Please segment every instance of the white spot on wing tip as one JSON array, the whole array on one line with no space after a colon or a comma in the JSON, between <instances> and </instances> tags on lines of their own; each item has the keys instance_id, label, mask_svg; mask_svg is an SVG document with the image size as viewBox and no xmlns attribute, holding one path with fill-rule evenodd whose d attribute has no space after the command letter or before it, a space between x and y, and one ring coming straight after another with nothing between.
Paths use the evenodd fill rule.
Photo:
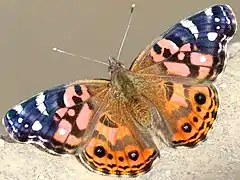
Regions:
<instances>
[{"instance_id":1,"label":"white spot on wing tip","mask_svg":"<svg viewBox=\"0 0 240 180\"><path fill-rule=\"evenodd\" d=\"M46 110L46 107L43 103L41 104L37 107L40 112L45 115L48 116L48 114Z\"/></svg>"},{"instance_id":2,"label":"white spot on wing tip","mask_svg":"<svg viewBox=\"0 0 240 180\"><path fill-rule=\"evenodd\" d=\"M207 16L212 16L213 15L212 8L209 8L204 11Z\"/></svg>"},{"instance_id":3,"label":"white spot on wing tip","mask_svg":"<svg viewBox=\"0 0 240 180\"><path fill-rule=\"evenodd\" d=\"M45 98L45 96L43 92L41 92L41 94L40 92L36 98L36 104L38 105L44 102Z\"/></svg>"},{"instance_id":4,"label":"white spot on wing tip","mask_svg":"<svg viewBox=\"0 0 240 180\"><path fill-rule=\"evenodd\" d=\"M13 125L13 122L10 120L8 121L11 126Z\"/></svg>"},{"instance_id":5,"label":"white spot on wing tip","mask_svg":"<svg viewBox=\"0 0 240 180\"><path fill-rule=\"evenodd\" d=\"M231 22L230 19L226 17L226 21L228 25L232 23Z\"/></svg>"},{"instance_id":6,"label":"white spot on wing tip","mask_svg":"<svg viewBox=\"0 0 240 180\"><path fill-rule=\"evenodd\" d=\"M10 120L8 121L11 126L13 125L13 122Z\"/></svg>"},{"instance_id":7,"label":"white spot on wing tip","mask_svg":"<svg viewBox=\"0 0 240 180\"><path fill-rule=\"evenodd\" d=\"M39 94L36 98L36 102L37 108L41 113L47 116L49 115L46 109L46 107L44 103L45 99L45 96L43 92L39 93Z\"/></svg>"},{"instance_id":8,"label":"white spot on wing tip","mask_svg":"<svg viewBox=\"0 0 240 180\"><path fill-rule=\"evenodd\" d=\"M190 21L186 19L187 20L182 20L181 22L182 26L185 26L183 27L188 28L195 37L197 39L198 38L198 34L199 32L196 25L191 21Z\"/></svg>"},{"instance_id":9,"label":"white spot on wing tip","mask_svg":"<svg viewBox=\"0 0 240 180\"><path fill-rule=\"evenodd\" d=\"M216 22L220 22L220 19L216 17L217 18L214 18L215 23Z\"/></svg>"},{"instance_id":10,"label":"white spot on wing tip","mask_svg":"<svg viewBox=\"0 0 240 180\"><path fill-rule=\"evenodd\" d=\"M207 35L209 41L213 41L216 40L216 39L218 35L216 32L209 32Z\"/></svg>"},{"instance_id":11,"label":"white spot on wing tip","mask_svg":"<svg viewBox=\"0 0 240 180\"><path fill-rule=\"evenodd\" d=\"M17 111L18 115L19 114L21 113L23 109L22 105L18 104L20 105L16 105L16 106L12 108Z\"/></svg>"},{"instance_id":12,"label":"white spot on wing tip","mask_svg":"<svg viewBox=\"0 0 240 180\"><path fill-rule=\"evenodd\" d=\"M23 118L19 117L18 119L18 123L22 123L23 122Z\"/></svg>"},{"instance_id":13,"label":"white spot on wing tip","mask_svg":"<svg viewBox=\"0 0 240 180\"><path fill-rule=\"evenodd\" d=\"M49 142L49 140L45 139L40 136L37 137L41 140L39 141L45 142ZM44 147L44 146L43 145L43 147Z\"/></svg>"},{"instance_id":14,"label":"white spot on wing tip","mask_svg":"<svg viewBox=\"0 0 240 180\"><path fill-rule=\"evenodd\" d=\"M39 121L35 121L32 126L32 130L37 131L41 130L42 128L42 126L40 122Z\"/></svg>"},{"instance_id":15,"label":"white spot on wing tip","mask_svg":"<svg viewBox=\"0 0 240 180\"><path fill-rule=\"evenodd\" d=\"M13 132L17 133L18 131L18 129L14 126L12 126Z\"/></svg>"},{"instance_id":16,"label":"white spot on wing tip","mask_svg":"<svg viewBox=\"0 0 240 180\"><path fill-rule=\"evenodd\" d=\"M181 23L184 27L188 28L192 26L194 26L194 24L190 21L186 19L187 20L182 20Z\"/></svg>"}]
</instances>

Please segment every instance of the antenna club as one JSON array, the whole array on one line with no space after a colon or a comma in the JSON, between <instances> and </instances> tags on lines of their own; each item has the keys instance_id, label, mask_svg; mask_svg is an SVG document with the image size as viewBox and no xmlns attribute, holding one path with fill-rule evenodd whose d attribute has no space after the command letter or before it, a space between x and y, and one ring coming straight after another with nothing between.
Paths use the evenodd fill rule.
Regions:
<instances>
[{"instance_id":1,"label":"antenna club","mask_svg":"<svg viewBox=\"0 0 240 180\"><path fill-rule=\"evenodd\" d=\"M134 8L135 8L135 4L132 4L131 9L130 15L129 18L127 27L121 43L118 54L117 59L118 60L119 60L123 46L127 35L130 27L133 14Z\"/></svg>"},{"instance_id":2,"label":"antenna club","mask_svg":"<svg viewBox=\"0 0 240 180\"><path fill-rule=\"evenodd\" d=\"M53 49L53 51L57 51L58 50L55 46Z\"/></svg>"},{"instance_id":3,"label":"antenna club","mask_svg":"<svg viewBox=\"0 0 240 180\"><path fill-rule=\"evenodd\" d=\"M136 5L134 4L132 4L131 10L131 14L132 14Z\"/></svg>"}]
</instances>

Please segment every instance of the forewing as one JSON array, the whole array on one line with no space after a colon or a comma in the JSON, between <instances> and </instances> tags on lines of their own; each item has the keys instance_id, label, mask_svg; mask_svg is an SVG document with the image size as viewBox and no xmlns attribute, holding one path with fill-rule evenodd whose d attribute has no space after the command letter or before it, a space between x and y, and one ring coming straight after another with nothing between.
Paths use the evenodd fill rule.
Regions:
<instances>
[{"instance_id":1,"label":"forewing","mask_svg":"<svg viewBox=\"0 0 240 180\"><path fill-rule=\"evenodd\" d=\"M143 74L158 74L164 77L178 76L178 81L180 80L179 76L184 80L185 77L192 78L202 81L206 80L211 81L215 80L218 75L223 71L226 57L226 48L228 41L232 38L235 33L237 28L236 21L234 14L230 7L227 5L215 5L179 22L160 37L153 41L146 49L142 51L133 63L130 69L131 71Z\"/></svg>"},{"instance_id":2,"label":"forewing","mask_svg":"<svg viewBox=\"0 0 240 180\"><path fill-rule=\"evenodd\" d=\"M52 152L61 154L70 153L75 153L79 145L83 142L83 138L86 132L87 127L92 123L95 123L94 118L101 107L108 92L108 85L109 81L101 80L93 80L89 81L80 81L68 85L64 85L42 92L23 102L15 106L7 112L3 119L3 122L7 130L12 137L14 139L21 142L27 142L39 145L46 148Z\"/></svg>"}]
</instances>

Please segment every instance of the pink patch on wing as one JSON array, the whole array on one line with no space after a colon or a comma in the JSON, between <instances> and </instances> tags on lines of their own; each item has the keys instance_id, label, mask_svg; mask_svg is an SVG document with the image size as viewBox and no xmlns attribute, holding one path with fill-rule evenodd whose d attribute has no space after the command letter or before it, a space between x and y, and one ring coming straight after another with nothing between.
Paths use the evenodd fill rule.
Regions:
<instances>
[{"instance_id":1,"label":"pink patch on wing","mask_svg":"<svg viewBox=\"0 0 240 180\"><path fill-rule=\"evenodd\" d=\"M108 137L107 138L110 143L111 141L111 144L116 144L116 139L117 141L116 136L116 134L119 129L115 128L109 128Z\"/></svg>"},{"instance_id":2,"label":"pink patch on wing","mask_svg":"<svg viewBox=\"0 0 240 180\"><path fill-rule=\"evenodd\" d=\"M90 95L86 86L85 85L81 85L82 93L82 95L80 96L83 101L84 101L90 98Z\"/></svg>"},{"instance_id":3,"label":"pink patch on wing","mask_svg":"<svg viewBox=\"0 0 240 180\"><path fill-rule=\"evenodd\" d=\"M72 98L74 96L76 96L76 94L74 86L71 86L67 88L64 94L64 102L66 106L67 107L71 107L75 105L75 103Z\"/></svg>"},{"instance_id":4,"label":"pink patch on wing","mask_svg":"<svg viewBox=\"0 0 240 180\"><path fill-rule=\"evenodd\" d=\"M190 73L190 71L187 65L179 63L171 62L164 62L165 67L166 66L168 73L178 75L184 76L188 76Z\"/></svg>"},{"instance_id":5,"label":"pink patch on wing","mask_svg":"<svg viewBox=\"0 0 240 180\"><path fill-rule=\"evenodd\" d=\"M68 108L61 108L57 110L56 113L61 117L63 117L66 113L68 110Z\"/></svg>"},{"instance_id":6,"label":"pink patch on wing","mask_svg":"<svg viewBox=\"0 0 240 180\"><path fill-rule=\"evenodd\" d=\"M199 73L198 78L201 79L202 79L208 76L210 71L210 68L206 67L200 67L199 69Z\"/></svg>"},{"instance_id":7,"label":"pink patch on wing","mask_svg":"<svg viewBox=\"0 0 240 180\"><path fill-rule=\"evenodd\" d=\"M205 86L194 86L190 88L196 91L200 91L198 90L201 89L201 92L205 93L206 91L208 93L209 92L209 88Z\"/></svg>"},{"instance_id":8,"label":"pink patch on wing","mask_svg":"<svg viewBox=\"0 0 240 180\"><path fill-rule=\"evenodd\" d=\"M189 43L185 44L180 48L180 51L187 51L187 52L191 51L191 44Z\"/></svg>"},{"instance_id":9,"label":"pink patch on wing","mask_svg":"<svg viewBox=\"0 0 240 180\"><path fill-rule=\"evenodd\" d=\"M67 107L71 107L75 105L77 104L73 101L73 99L74 96L78 97L82 99L82 101L84 101L88 99L89 99L90 95L88 92L88 90L86 86L84 85L80 85L82 92L83 93L79 96L76 92L74 86L71 86L66 89L64 95L64 102L66 106Z\"/></svg>"},{"instance_id":10,"label":"pink patch on wing","mask_svg":"<svg viewBox=\"0 0 240 180\"><path fill-rule=\"evenodd\" d=\"M75 110L73 109L69 109L68 111L68 115L71 116L75 116Z\"/></svg>"},{"instance_id":11,"label":"pink patch on wing","mask_svg":"<svg viewBox=\"0 0 240 180\"><path fill-rule=\"evenodd\" d=\"M81 138L77 138L76 136L70 134L68 138L67 139L66 143L72 146L76 146L80 144L81 140Z\"/></svg>"},{"instance_id":12,"label":"pink patch on wing","mask_svg":"<svg viewBox=\"0 0 240 180\"><path fill-rule=\"evenodd\" d=\"M196 52L192 52L190 56L191 63L195 65L198 65L211 67L213 63L213 56L208 54L204 54Z\"/></svg>"},{"instance_id":13,"label":"pink patch on wing","mask_svg":"<svg viewBox=\"0 0 240 180\"><path fill-rule=\"evenodd\" d=\"M178 59L181 60L183 60L185 56L186 55L182 52L181 51L178 55Z\"/></svg>"},{"instance_id":14,"label":"pink patch on wing","mask_svg":"<svg viewBox=\"0 0 240 180\"><path fill-rule=\"evenodd\" d=\"M188 105L183 97L179 96L174 93L171 98L170 101L171 102L177 103L179 105L184 107L188 107Z\"/></svg>"},{"instance_id":15,"label":"pink patch on wing","mask_svg":"<svg viewBox=\"0 0 240 180\"><path fill-rule=\"evenodd\" d=\"M58 122L59 120L60 122L59 116L58 118L55 114L53 117L53 120Z\"/></svg>"},{"instance_id":16,"label":"pink patch on wing","mask_svg":"<svg viewBox=\"0 0 240 180\"><path fill-rule=\"evenodd\" d=\"M63 119L62 119L58 126L58 128L53 137L55 140L60 142L63 143L65 142L68 136L72 129L72 125L67 121Z\"/></svg>"},{"instance_id":17,"label":"pink patch on wing","mask_svg":"<svg viewBox=\"0 0 240 180\"><path fill-rule=\"evenodd\" d=\"M90 109L87 103L85 103L82 108L76 120L77 127L81 130L86 129L88 124L90 123L88 122L92 119L94 112L94 111Z\"/></svg>"},{"instance_id":18,"label":"pink patch on wing","mask_svg":"<svg viewBox=\"0 0 240 180\"><path fill-rule=\"evenodd\" d=\"M165 57L163 57L164 49L169 49L171 54L174 54L179 51L179 49L177 45L173 42L169 40L165 39L162 39L158 41L157 44L162 48L161 53L162 54L158 54L153 50L155 49L151 48L150 53L153 58L154 61L157 62L161 61L167 58Z\"/></svg>"}]
</instances>

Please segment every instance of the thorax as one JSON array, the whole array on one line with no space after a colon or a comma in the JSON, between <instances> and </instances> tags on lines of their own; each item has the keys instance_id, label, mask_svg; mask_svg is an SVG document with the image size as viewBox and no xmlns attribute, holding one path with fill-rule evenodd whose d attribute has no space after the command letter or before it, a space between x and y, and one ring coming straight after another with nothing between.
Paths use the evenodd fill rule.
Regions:
<instances>
[{"instance_id":1,"label":"thorax","mask_svg":"<svg viewBox=\"0 0 240 180\"><path fill-rule=\"evenodd\" d=\"M116 69L111 75L111 84L113 92L113 95L117 98L121 98L127 100L131 100L135 98L139 94L137 90L137 80L134 76L134 74L125 68L123 67Z\"/></svg>"}]
</instances>

